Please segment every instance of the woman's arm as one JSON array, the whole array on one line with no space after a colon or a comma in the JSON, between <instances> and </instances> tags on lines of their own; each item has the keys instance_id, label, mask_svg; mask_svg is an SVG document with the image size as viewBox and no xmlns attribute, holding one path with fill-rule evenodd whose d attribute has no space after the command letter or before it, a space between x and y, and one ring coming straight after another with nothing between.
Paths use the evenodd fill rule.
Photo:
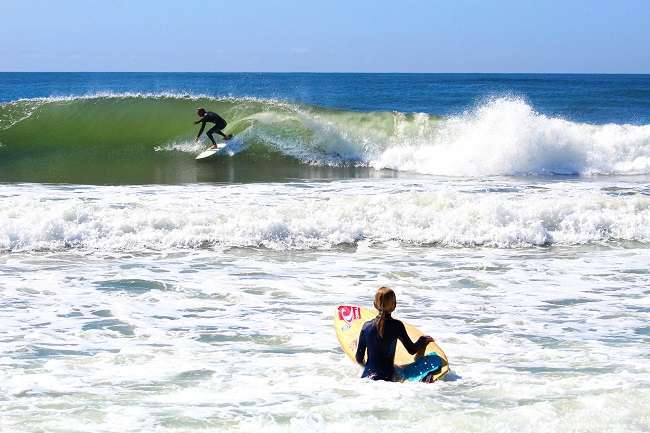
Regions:
<instances>
[{"instance_id":1,"label":"woman's arm","mask_svg":"<svg viewBox=\"0 0 650 433\"><path fill-rule=\"evenodd\" d=\"M362 329L359 335L357 349L355 357L356 360L360 365L365 366L365 359L366 345L365 336L363 328Z\"/></svg>"},{"instance_id":2,"label":"woman's arm","mask_svg":"<svg viewBox=\"0 0 650 433\"><path fill-rule=\"evenodd\" d=\"M419 350L425 347L429 342L434 340L430 337L426 336L421 336L415 343L410 339L403 323L399 321L398 337L404 346L408 353L412 355L416 354Z\"/></svg>"}]
</instances>

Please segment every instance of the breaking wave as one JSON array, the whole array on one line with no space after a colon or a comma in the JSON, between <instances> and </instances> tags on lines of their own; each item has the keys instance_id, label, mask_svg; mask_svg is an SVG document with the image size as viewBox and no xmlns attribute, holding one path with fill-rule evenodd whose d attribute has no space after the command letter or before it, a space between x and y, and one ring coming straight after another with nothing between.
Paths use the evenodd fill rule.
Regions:
<instances>
[{"instance_id":1,"label":"breaking wave","mask_svg":"<svg viewBox=\"0 0 650 433\"><path fill-rule=\"evenodd\" d=\"M249 98L220 98L166 93L162 94L99 94L91 96L18 100L0 105L0 165L5 167L42 158L49 160L46 169L74 158L100 166L107 161L138 160L142 165L154 164L165 157L188 160L206 145L193 143L197 128L193 124L195 107L201 105L219 113L229 121L226 131L234 134L231 156L255 164L277 156L296 163L323 166L357 166L449 176L556 174L584 175L605 174L650 174L650 125L612 124L596 125L571 121L538 113L525 100L514 97L495 98L457 115L442 117L421 113L342 111L277 100Z\"/></svg>"},{"instance_id":2,"label":"breaking wave","mask_svg":"<svg viewBox=\"0 0 650 433\"><path fill-rule=\"evenodd\" d=\"M280 250L301 249L326 249L342 246L395 242L417 245L435 245L443 247L477 247L512 248L542 246L650 242L650 198L647 191L615 193L575 188L570 183L544 192L533 190L505 192L466 192L448 189L409 192L409 184L391 184L383 187L367 182L373 194L364 193L357 183L342 190L325 183L313 186L284 184L213 185L126 187L55 187L39 185L8 185L0 187L0 251L65 250L125 251L245 247L260 247Z\"/></svg>"}]
</instances>

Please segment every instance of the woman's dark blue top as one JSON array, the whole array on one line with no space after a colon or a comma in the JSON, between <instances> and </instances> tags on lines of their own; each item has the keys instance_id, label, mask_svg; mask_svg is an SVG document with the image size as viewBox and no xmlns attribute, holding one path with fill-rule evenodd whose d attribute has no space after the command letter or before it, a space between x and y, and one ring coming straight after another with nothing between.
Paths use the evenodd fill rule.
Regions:
<instances>
[{"instance_id":1,"label":"woman's dark blue top","mask_svg":"<svg viewBox=\"0 0 650 433\"><path fill-rule=\"evenodd\" d=\"M362 376L370 378L374 380L385 380L389 381L393 380L394 372L394 362L397 340L399 339L410 354L414 354L427 345L427 343L424 336L420 337L414 344L408 335L402 322L387 315L384 325L384 337L380 337L376 324L377 318L367 322L363 326L359 336L358 345L356 355L356 361L360 364L364 365L364 358L367 349L367 361Z\"/></svg>"}]
</instances>

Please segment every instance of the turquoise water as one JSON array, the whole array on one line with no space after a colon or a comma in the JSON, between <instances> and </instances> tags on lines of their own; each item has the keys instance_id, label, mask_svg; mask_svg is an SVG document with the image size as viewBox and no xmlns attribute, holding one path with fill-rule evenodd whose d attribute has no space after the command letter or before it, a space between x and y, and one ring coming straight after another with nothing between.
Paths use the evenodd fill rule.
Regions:
<instances>
[{"instance_id":1,"label":"turquoise water","mask_svg":"<svg viewBox=\"0 0 650 433\"><path fill-rule=\"evenodd\" d=\"M10 432L344 431L455 432L647 432L650 428L649 298L650 226L650 77L586 75L140 74L0 74L0 430ZM436 384L368 382L340 350L332 324L333 311L340 303L370 305L375 290L383 284L395 288L398 299L396 315L432 335L448 355L451 373ZM194 109L200 104L223 115L236 136L228 156L203 164L193 159L208 144L195 142Z\"/></svg>"}]
</instances>

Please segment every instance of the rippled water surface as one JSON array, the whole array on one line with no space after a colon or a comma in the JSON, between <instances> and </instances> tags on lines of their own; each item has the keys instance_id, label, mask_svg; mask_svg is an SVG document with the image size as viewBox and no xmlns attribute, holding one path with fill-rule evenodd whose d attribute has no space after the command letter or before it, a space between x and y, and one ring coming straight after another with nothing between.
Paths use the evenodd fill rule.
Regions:
<instances>
[{"instance_id":1,"label":"rippled water surface","mask_svg":"<svg viewBox=\"0 0 650 433\"><path fill-rule=\"evenodd\" d=\"M368 180L249 185L189 185L181 187L103 187L20 185L2 187L3 253L0 257L1 318L0 347L0 426L7 431L257 431L262 428L274 431L334 431L354 425L359 431L421 431L434 424L437 431L557 431L647 431L650 397L648 229L648 197L643 183L570 183L545 180L444 181L389 180ZM360 372L341 352L332 327L333 310L338 303L368 304L380 283L396 288L399 303L397 315L433 335L448 354L453 373L435 385L375 383L358 380Z\"/></svg>"},{"instance_id":2,"label":"rippled water surface","mask_svg":"<svg viewBox=\"0 0 650 433\"><path fill-rule=\"evenodd\" d=\"M496 74L0 74L0 433L255 432L646 433L650 428L650 76ZM335 336L333 314L338 304L368 305L380 285L394 287L399 302L395 315L433 336L449 357L451 373L435 384L373 382L360 379L361 369L344 356ZM196 143L195 109L200 104L228 120L226 132L236 134L224 156L201 164L193 159L208 141Z\"/></svg>"}]
</instances>

